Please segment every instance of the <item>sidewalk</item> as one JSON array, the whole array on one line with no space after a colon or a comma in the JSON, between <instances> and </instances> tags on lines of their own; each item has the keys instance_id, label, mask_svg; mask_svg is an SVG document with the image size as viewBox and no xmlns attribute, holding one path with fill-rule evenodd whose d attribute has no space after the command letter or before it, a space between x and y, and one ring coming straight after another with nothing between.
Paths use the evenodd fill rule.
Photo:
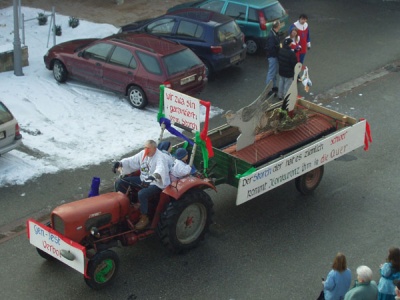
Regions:
<instances>
[{"instance_id":1,"label":"sidewalk","mask_svg":"<svg viewBox=\"0 0 400 300\"><path fill-rule=\"evenodd\" d=\"M118 27L137 20L154 17L164 14L168 8L183 3L188 2L188 0L153 0L149 1L145 0L124 0L123 4L117 5L115 0L71 0L67 1L47 0L21 0L21 5L29 7L38 8L48 11L51 11L54 5L56 13L68 16L72 16L77 18L99 23L105 23L114 25ZM13 5L13 0L4 0L0 2L0 9L8 7Z\"/></svg>"}]
</instances>

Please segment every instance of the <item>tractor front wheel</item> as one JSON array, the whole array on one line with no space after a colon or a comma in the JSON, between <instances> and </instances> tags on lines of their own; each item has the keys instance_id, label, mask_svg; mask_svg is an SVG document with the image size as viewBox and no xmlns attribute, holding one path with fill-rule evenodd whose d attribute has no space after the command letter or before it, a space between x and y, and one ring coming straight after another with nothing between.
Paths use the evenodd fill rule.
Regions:
<instances>
[{"instance_id":1,"label":"tractor front wheel","mask_svg":"<svg viewBox=\"0 0 400 300\"><path fill-rule=\"evenodd\" d=\"M96 254L92 258L88 263L87 272L87 277L84 278L87 285L93 289L98 290L107 286L111 284L115 279L115 277L119 268L119 260L118 256L114 251L110 250L106 250Z\"/></svg>"},{"instance_id":2,"label":"tractor front wheel","mask_svg":"<svg viewBox=\"0 0 400 300\"><path fill-rule=\"evenodd\" d=\"M318 186L323 176L324 170L324 166L320 166L320 167L310 171L303 175L295 179L295 184L298 191L304 195L308 195L312 193Z\"/></svg>"},{"instance_id":3,"label":"tractor front wheel","mask_svg":"<svg viewBox=\"0 0 400 300\"><path fill-rule=\"evenodd\" d=\"M202 190L198 189L190 190L179 199L170 203L169 204L166 210L162 215L158 227L158 233L164 245L173 253L179 253L188 250L197 246L204 237L205 233L209 230L209 227L212 222L213 208L213 204L209 195Z\"/></svg>"},{"instance_id":4,"label":"tractor front wheel","mask_svg":"<svg viewBox=\"0 0 400 300\"><path fill-rule=\"evenodd\" d=\"M36 248L37 251L40 256L48 261L57 261L57 259L51 255L42 250L38 248ZM44 225L51 228L51 224L50 222L46 222Z\"/></svg>"},{"instance_id":5,"label":"tractor front wheel","mask_svg":"<svg viewBox=\"0 0 400 300\"><path fill-rule=\"evenodd\" d=\"M48 261L57 261L57 259L51 255L38 248L36 248L37 251L40 256Z\"/></svg>"}]
</instances>

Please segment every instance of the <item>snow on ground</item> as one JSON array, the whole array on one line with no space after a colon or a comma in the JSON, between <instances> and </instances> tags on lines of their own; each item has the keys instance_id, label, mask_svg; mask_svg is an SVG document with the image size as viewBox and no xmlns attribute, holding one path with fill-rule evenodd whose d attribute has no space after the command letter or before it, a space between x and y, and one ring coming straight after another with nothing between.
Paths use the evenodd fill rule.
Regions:
<instances>
[{"instance_id":1,"label":"snow on ground","mask_svg":"<svg viewBox=\"0 0 400 300\"><path fill-rule=\"evenodd\" d=\"M28 47L29 55L29 66L23 68L24 76L15 76L13 71L0 73L0 99L7 105L19 122L23 136L24 151L14 150L0 157L0 187L9 185L22 184L45 173L54 173L64 169L72 169L118 158L132 150L141 148L144 141L150 138L157 140L161 131L156 120L157 107L150 107L145 110L138 110L131 107L124 97L86 85L76 81L69 81L65 84L58 84L53 77L53 73L45 68L43 57L46 52L53 44L53 37L48 37L49 25L39 26L37 20L25 21L25 43ZM56 15L56 25L62 26L62 36L57 38L57 44L65 41L82 38L101 38L117 32L118 28L108 24L98 24L80 20L79 26L73 29L68 26L69 16ZM0 10L0 44L3 50L7 47L12 50L14 38L13 7ZM21 11L25 20L36 18L42 10L22 7ZM221 113L220 109L213 107L211 116ZM22 31L20 37L22 42Z\"/></svg>"}]
</instances>

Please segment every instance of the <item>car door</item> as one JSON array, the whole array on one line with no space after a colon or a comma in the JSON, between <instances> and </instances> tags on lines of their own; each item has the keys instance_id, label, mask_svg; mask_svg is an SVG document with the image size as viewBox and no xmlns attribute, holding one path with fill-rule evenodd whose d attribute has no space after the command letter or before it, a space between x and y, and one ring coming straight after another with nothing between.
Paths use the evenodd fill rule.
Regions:
<instances>
[{"instance_id":1,"label":"car door","mask_svg":"<svg viewBox=\"0 0 400 300\"><path fill-rule=\"evenodd\" d=\"M67 68L73 77L77 77L83 80L99 86L101 86L103 82L103 67L107 60L111 51L114 47L114 45L107 43L101 42L87 48L83 51L79 53L79 59L75 62L70 65L67 65Z\"/></svg>"},{"instance_id":2,"label":"car door","mask_svg":"<svg viewBox=\"0 0 400 300\"><path fill-rule=\"evenodd\" d=\"M137 66L137 62L131 51L125 48L118 46L116 46L110 55L109 59L103 66L103 79L102 83L104 87L118 92L125 93L127 86L135 81L138 70Z\"/></svg>"}]
</instances>

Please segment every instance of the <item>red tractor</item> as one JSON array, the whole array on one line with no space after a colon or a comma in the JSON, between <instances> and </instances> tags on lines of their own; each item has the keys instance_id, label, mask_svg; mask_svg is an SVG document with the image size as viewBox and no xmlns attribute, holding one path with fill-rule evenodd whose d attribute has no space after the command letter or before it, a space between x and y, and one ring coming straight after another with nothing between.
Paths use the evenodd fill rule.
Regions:
<instances>
[{"instance_id":1,"label":"red tractor","mask_svg":"<svg viewBox=\"0 0 400 300\"><path fill-rule=\"evenodd\" d=\"M162 242L170 251L177 253L195 247L202 240L212 221L213 205L209 195L202 189L207 188L216 189L210 180L190 176L173 183L164 190L158 199L150 199L149 204L149 215L152 219L151 224L148 228L141 231L135 230L134 224L138 221L140 213L135 204L131 202L128 195L116 192L107 193L99 196L88 198L59 206L52 211L49 223L45 226L33 220L28 221L29 234L31 242L37 240L36 244L38 253L44 258L51 261L58 259L83 272L85 281L92 289L99 289L111 283L115 277L120 263L117 254L110 249L119 245L130 246L157 232ZM139 187L134 187L130 190L134 199ZM70 265L74 262L81 265L77 267Z\"/></svg>"},{"instance_id":2,"label":"red tractor","mask_svg":"<svg viewBox=\"0 0 400 300\"><path fill-rule=\"evenodd\" d=\"M197 246L204 236L212 222L213 206L210 196L203 190L209 188L216 190L213 180L198 172L193 175L188 176L173 182L163 190L157 199L149 199L149 210L148 215L151 221L150 226L141 230L135 229L135 225L139 220L140 212L136 205L138 201L137 196L140 186L130 185L126 194L118 192L112 192L61 205L53 210L50 217L50 222L44 225L31 219L27 223L29 241L37 248L39 255L48 260L59 260L84 274L85 281L92 289L98 289L108 285L113 281L118 270L119 262L118 255L110 249L119 245L130 246L157 232L164 245L171 251L175 253L181 252ZM192 150L191 166L196 152L196 143L185 137L186 141L191 142L187 150ZM162 118L161 125L170 120ZM203 162L203 169L206 170L208 164ZM208 125L204 128L206 135ZM178 136L182 137L179 132L175 132ZM205 147L203 142L203 153Z\"/></svg>"}]
</instances>

